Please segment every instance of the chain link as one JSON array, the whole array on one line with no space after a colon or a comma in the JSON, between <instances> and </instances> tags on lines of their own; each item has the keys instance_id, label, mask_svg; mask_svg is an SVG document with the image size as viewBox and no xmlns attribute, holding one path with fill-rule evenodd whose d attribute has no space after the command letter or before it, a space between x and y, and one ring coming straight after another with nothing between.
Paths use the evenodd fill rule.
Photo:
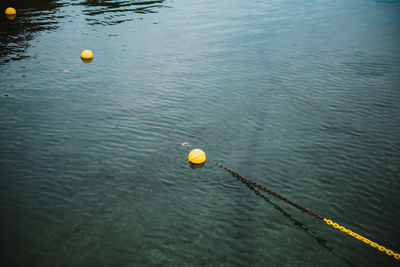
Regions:
<instances>
[{"instance_id":1,"label":"chain link","mask_svg":"<svg viewBox=\"0 0 400 267\"><path fill-rule=\"evenodd\" d=\"M400 260L400 254L388 249L383 246L364 237L348 229L343 226L341 226L337 223L324 217L323 221L327 224L361 241L371 246L372 247L376 248L382 252L385 252L387 255L392 256L397 260Z\"/></svg>"},{"instance_id":2,"label":"chain link","mask_svg":"<svg viewBox=\"0 0 400 267\"><path fill-rule=\"evenodd\" d=\"M226 167L214 160L209 158L210 161L215 164L219 167L225 170L233 176L240 180L244 183L255 187L283 201L304 212L316 218L341 231L346 233L351 236L385 253L390 256L393 256L396 260L400 260L400 254L396 253L392 250L386 248L344 227L318 214L295 203L286 198L263 186L249 179Z\"/></svg>"}]
</instances>

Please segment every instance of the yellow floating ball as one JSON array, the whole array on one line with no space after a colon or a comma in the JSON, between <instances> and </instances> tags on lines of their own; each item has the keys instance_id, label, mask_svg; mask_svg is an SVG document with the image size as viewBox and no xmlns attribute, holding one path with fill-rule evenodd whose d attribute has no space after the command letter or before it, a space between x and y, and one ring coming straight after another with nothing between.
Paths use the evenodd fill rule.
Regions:
<instances>
[{"instance_id":1,"label":"yellow floating ball","mask_svg":"<svg viewBox=\"0 0 400 267\"><path fill-rule=\"evenodd\" d=\"M191 150L188 156L188 161L191 163L196 164L200 164L205 162L206 160L206 156L205 152L200 149L195 149Z\"/></svg>"},{"instance_id":2,"label":"yellow floating ball","mask_svg":"<svg viewBox=\"0 0 400 267\"><path fill-rule=\"evenodd\" d=\"M16 15L16 10L14 8L10 7L9 7L5 10L5 14L8 16L11 16Z\"/></svg>"},{"instance_id":3,"label":"yellow floating ball","mask_svg":"<svg viewBox=\"0 0 400 267\"><path fill-rule=\"evenodd\" d=\"M84 60L89 60L93 59L93 54L91 50L83 50L81 54L81 58Z\"/></svg>"}]
</instances>

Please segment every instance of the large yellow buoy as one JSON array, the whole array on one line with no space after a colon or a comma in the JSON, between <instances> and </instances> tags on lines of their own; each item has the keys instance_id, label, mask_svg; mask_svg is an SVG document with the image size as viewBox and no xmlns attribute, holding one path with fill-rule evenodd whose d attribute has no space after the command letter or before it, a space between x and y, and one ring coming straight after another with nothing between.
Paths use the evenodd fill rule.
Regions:
<instances>
[{"instance_id":1,"label":"large yellow buoy","mask_svg":"<svg viewBox=\"0 0 400 267\"><path fill-rule=\"evenodd\" d=\"M12 16L16 15L16 10L14 8L10 7L9 7L5 10L5 14L8 16Z\"/></svg>"},{"instance_id":2,"label":"large yellow buoy","mask_svg":"<svg viewBox=\"0 0 400 267\"><path fill-rule=\"evenodd\" d=\"M91 62L93 59L93 54L91 50L86 50L88 49L84 50L83 50L81 54L81 57L82 61L86 62L87 63Z\"/></svg>"},{"instance_id":3,"label":"large yellow buoy","mask_svg":"<svg viewBox=\"0 0 400 267\"><path fill-rule=\"evenodd\" d=\"M200 164L205 162L206 160L206 156L205 152L200 149L195 149L191 150L188 156L188 161L191 163L196 164Z\"/></svg>"}]
</instances>

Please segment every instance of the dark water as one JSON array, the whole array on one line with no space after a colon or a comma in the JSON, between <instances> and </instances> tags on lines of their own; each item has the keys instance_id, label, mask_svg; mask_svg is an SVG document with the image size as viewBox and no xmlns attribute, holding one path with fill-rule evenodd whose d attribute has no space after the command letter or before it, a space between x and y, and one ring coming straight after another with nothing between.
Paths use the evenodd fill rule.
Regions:
<instances>
[{"instance_id":1,"label":"dark water","mask_svg":"<svg viewBox=\"0 0 400 267\"><path fill-rule=\"evenodd\" d=\"M200 169L189 168L187 161L187 149L171 138L104 98L96 89L178 138L206 151L208 156L302 205L382 245L399 252L400 164L400 1L343 0L331 1L182 1L42 1L11 1L2 5L2 11L9 5L16 7L18 14L12 21L1 15L0 60L0 221L2 266L294 266L392 266L399 262L381 252L324 224L312 217L268 195L262 197L210 162ZM94 61L89 64L81 63L79 56L83 49L93 49Z\"/></svg>"}]
</instances>

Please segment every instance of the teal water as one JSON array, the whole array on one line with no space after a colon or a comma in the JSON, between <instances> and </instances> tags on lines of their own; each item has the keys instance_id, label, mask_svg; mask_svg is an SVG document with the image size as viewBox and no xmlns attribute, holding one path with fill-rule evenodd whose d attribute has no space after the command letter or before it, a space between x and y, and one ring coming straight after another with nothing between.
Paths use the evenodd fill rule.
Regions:
<instances>
[{"instance_id":1,"label":"teal water","mask_svg":"<svg viewBox=\"0 0 400 267\"><path fill-rule=\"evenodd\" d=\"M13 21L1 15L0 60L0 204L1 266L390 266L398 264L393 258L268 195L265 199L210 162L194 170L187 163L187 149L178 142L109 101L93 89L97 89L179 139L204 150L209 157L303 206L395 251L400 252L399 210L400 201L400 2L359 0L315 1L208 1L169 0L163 1L58 1L43 0L6 2L0 7L15 6L18 13ZM79 57L83 48L94 51L94 62L82 64Z\"/></svg>"}]
</instances>

